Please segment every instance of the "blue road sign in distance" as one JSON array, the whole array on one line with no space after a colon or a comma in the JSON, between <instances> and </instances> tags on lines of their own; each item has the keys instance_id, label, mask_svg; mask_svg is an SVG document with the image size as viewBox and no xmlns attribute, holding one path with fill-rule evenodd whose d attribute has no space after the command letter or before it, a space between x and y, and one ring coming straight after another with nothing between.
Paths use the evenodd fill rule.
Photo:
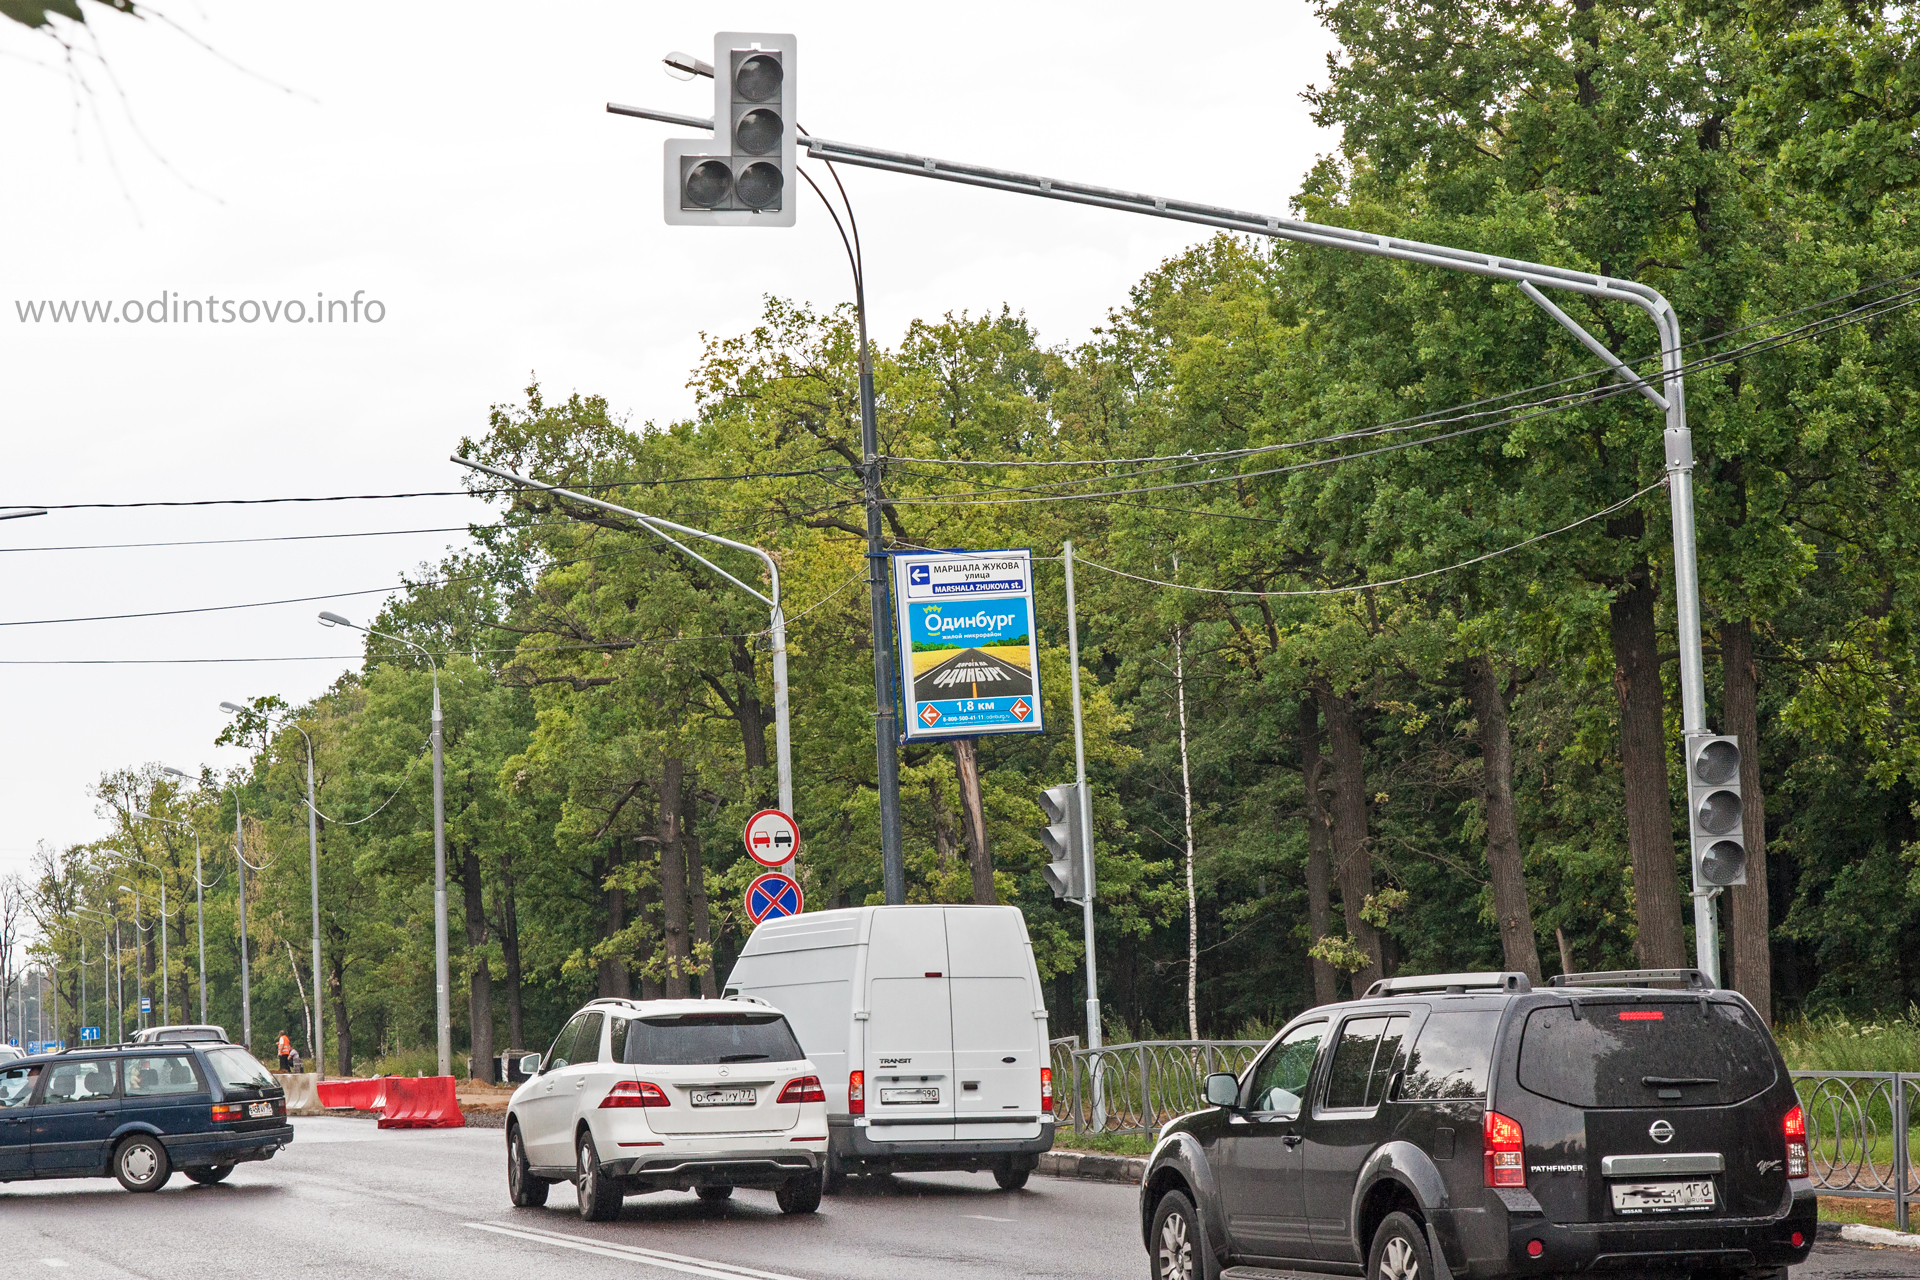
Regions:
<instances>
[{"instance_id":1,"label":"blue road sign in distance","mask_svg":"<svg viewBox=\"0 0 1920 1280\"><path fill-rule=\"evenodd\" d=\"M145 1013L152 1013L152 1003L151 998L143 997L140 1000L140 1012Z\"/></svg>"},{"instance_id":2,"label":"blue road sign in distance","mask_svg":"<svg viewBox=\"0 0 1920 1280\"><path fill-rule=\"evenodd\" d=\"M745 904L748 915L757 924L767 919L800 914L804 903L803 893L797 882L790 876L780 872L769 872L756 877L746 889Z\"/></svg>"},{"instance_id":3,"label":"blue road sign in distance","mask_svg":"<svg viewBox=\"0 0 1920 1280\"><path fill-rule=\"evenodd\" d=\"M99 1027L83 1027L81 1030L81 1037L82 1041L98 1041L101 1037L101 1031Z\"/></svg>"}]
</instances>

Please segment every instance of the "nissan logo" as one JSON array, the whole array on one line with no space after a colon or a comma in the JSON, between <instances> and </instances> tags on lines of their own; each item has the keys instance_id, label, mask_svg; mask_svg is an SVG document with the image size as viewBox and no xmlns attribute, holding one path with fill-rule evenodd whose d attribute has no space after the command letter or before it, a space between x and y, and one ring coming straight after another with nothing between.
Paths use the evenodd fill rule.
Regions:
<instances>
[{"instance_id":1,"label":"nissan logo","mask_svg":"<svg viewBox=\"0 0 1920 1280\"><path fill-rule=\"evenodd\" d=\"M1665 1119L1658 1119L1649 1128L1649 1135L1655 1143L1665 1144L1673 1138L1675 1130L1671 1124Z\"/></svg>"}]
</instances>

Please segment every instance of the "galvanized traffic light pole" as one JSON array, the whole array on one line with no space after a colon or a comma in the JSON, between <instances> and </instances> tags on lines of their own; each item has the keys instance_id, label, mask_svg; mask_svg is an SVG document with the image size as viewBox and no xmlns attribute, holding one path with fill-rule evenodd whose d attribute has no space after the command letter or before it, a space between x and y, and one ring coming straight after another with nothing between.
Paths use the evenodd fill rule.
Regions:
<instances>
[{"instance_id":1,"label":"galvanized traffic light pole","mask_svg":"<svg viewBox=\"0 0 1920 1280\"><path fill-rule=\"evenodd\" d=\"M1180 221L1246 234L1404 261L1511 282L1665 415L1664 449L1673 536L1683 724L1683 757L1693 762L1695 740L1705 735L1704 674L1692 485L1693 451L1685 410L1681 336L1674 308L1657 290L1637 282L1379 234L889 150L799 134L795 141L809 158ZM1660 338L1662 370L1657 390L1543 294L1547 288L1635 306L1652 318ZM1720 886L1703 883L1696 855L1693 895L1696 906L1696 966L1718 983L1718 933L1715 902ZM616 113L709 129L725 114L734 130L739 113L729 110L723 86L717 86L719 111L709 120L642 108L607 106ZM675 214L691 209L682 171L674 168L675 144L669 143L668 221L693 221ZM717 58L736 48L725 34L716 42ZM877 530L877 509L870 492L869 528ZM876 602L876 658L880 644L881 609ZM752 215L721 214L732 224L751 220Z\"/></svg>"}]
</instances>

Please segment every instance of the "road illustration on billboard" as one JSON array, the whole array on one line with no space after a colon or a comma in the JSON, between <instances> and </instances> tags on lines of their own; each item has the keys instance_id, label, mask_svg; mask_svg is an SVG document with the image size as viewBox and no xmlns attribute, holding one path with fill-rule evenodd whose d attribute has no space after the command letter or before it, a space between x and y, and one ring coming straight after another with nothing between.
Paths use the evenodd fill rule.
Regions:
<instances>
[{"instance_id":1,"label":"road illustration on billboard","mask_svg":"<svg viewBox=\"0 0 1920 1280\"><path fill-rule=\"evenodd\" d=\"M1036 677L1037 639L1034 633L1030 552L1022 551L901 553L893 557L908 740L1007 732L1041 731L1041 706Z\"/></svg>"}]
</instances>

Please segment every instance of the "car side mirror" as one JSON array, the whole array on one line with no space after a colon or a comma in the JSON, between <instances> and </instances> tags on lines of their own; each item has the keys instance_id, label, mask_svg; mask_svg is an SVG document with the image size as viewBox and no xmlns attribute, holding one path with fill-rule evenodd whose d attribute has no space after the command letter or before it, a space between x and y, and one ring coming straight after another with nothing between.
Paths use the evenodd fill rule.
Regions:
<instances>
[{"instance_id":1,"label":"car side mirror","mask_svg":"<svg viewBox=\"0 0 1920 1280\"><path fill-rule=\"evenodd\" d=\"M1239 1082L1232 1073L1212 1073L1205 1078L1205 1095L1207 1103L1212 1106L1232 1108L1238 1106Z\"/></svg>"},{"instance_id":2,"label":"car side mirror","mask_svg":"<svg viewBox=\"0 0 1920 1280\"><path fill-rule=\"evenodd\" d=\"M519 1071L524 1075L530 1077L539 1074L542 1068L542 1055L535 1053L530 1053L523 1056L518 1063Z\"/></svg>"}]
</instances>

